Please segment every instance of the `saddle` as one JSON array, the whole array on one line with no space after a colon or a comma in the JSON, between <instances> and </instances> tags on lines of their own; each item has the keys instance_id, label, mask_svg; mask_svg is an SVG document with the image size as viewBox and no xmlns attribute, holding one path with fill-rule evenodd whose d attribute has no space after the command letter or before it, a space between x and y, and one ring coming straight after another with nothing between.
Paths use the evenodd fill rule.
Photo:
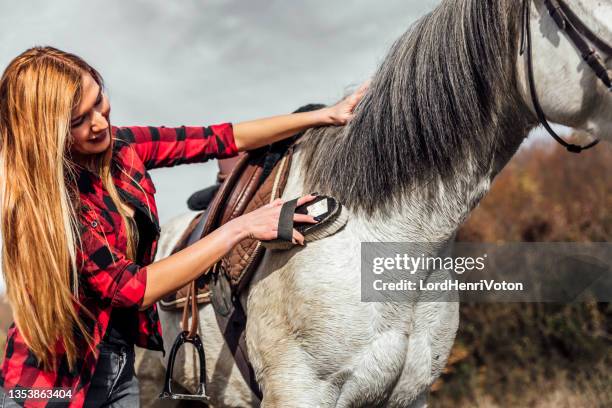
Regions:
<instances>
[{"instance_id":1,"label":"saddle","mask_svg":"<svg viewBox=\"0 0 612 408\"><path fill-rule=\"evenodd\" d=\"M236 164L229 175L219 175L218 179L223 181L206 210L195 216L171 253L177 252L186 247L194 233L199 233L199 238L239 216L255 210L281 196L287 180L293 148L291 143L277 143L269 147L247 152ZM221 284L229 283L229 287L223 287L220 296L227 297L228 289L232 293L239 293L249 282L264 253L264 248L257 239L245 239L209 270L195 281L196 290L195 297L197 304L211 303L211 284L222 279L227 281ZM166 296L160 302L160 308L170 311L184 308L192 284L188 284L177 291ZM219 305L225 301L220 297ZM196 231L199 225L201 231Z\"/></svg>"}]
</instances>

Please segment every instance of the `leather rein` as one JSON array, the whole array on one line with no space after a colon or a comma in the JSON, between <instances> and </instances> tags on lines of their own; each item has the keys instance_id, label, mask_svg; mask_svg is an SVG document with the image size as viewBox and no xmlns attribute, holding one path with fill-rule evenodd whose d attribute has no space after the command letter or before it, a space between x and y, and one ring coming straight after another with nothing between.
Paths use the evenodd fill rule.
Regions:
<instances>
[{"instance_id":1,"label":"leather rein","mask_svg":"<svg viewBox=\"0 0 612 408\"><path fill-rule=\"evenodd\" d=\"M580 53L583 59L594 72L599 80L612 92L612 73L605 65L601 56L594 48L612 57L612 47L586 26L574 12L561 0L543 0L549 13L560 30L564 31L569 39ZM530 18L530 8L531 0L523 0L521 36L520 56L527 50L528 79L531 98L539 121L553 138L570 152L577 153L590 148L599 143L599 138L584 146L568 143L553 130L548 121L539 101L535 87L531 39ZM593 44L595 48L590 45L589 42Z\"/></svg>"}]
</instances>

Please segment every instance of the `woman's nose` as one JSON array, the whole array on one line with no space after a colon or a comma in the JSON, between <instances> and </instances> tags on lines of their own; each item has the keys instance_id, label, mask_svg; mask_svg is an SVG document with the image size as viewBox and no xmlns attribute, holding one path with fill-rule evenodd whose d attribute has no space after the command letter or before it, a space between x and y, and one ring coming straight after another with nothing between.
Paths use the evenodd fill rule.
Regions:
<instances>
[{"instance_id":1,"label":"woman's nose","mask_svg":"<svg viewBox=\"0 0 612 408\"><path fill-rule=\"evenodd\" d=\"M108 122L104 115L99 111L94 111L92 123L92 132L97 133L98 133L107 129L108 127Z\"/></svg>"}]
</instances>

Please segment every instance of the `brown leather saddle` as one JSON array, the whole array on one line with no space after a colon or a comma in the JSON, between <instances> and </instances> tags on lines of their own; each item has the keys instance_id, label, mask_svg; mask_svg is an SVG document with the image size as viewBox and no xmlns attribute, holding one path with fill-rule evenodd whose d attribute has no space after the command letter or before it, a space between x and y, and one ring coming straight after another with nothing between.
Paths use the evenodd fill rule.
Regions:
<instances>
[{"instance_id":1,"label":"brown leather saddle","mask_svg":"<svg viewBox=\"0 0 612 408\"><path fill-rule=\"evenodd\" d=\"M182 332L177 338L170 352L164 389L159 398L186 399L209 401L205 388L205 374L204 349L198 333L198 304L212 303L215 310L219 326L241 372L254 394L261 399L261 392L256 382L253 370L248 360L244 338L244 332L246 325L246 316L237 296L248 284L264 253L265 249L257 239L245 239L205 273L175 293L165 296L160 302L160 307L165 310L183 310L182 323ZM254 210L281 196L288 177L293 149L293 139L288 139L263 148L247 152L238 162L220 186L208 208L194 219L173 250L174 253L195 242L218 227L239 216ZM200 357L200 386L196 394L174 394L171 389L171 380L175 358L179 347L187 342L194 344ZM191 314L191 323L189 326L189 314Z\"/></svg>"},{"instance_id":2,"label":"brown leather saddle","mask_svg":"<svg viewBox=\"0 0 612 408\"><path fill-rule=\"evenodd\" d=\"M287 144L273 145L269 148L247 152L235 166L229 175L220 174L217 179L223 181L207 209L194 218L172 251L177 252L188 246L190 238L195 234L199 235L195 239L199 239L230 220L254 210L281 196L287 180L293 146ZM252 273L258 265L264 252L263 246L256 239L245 239L233 249L207 272L195 281L164 297L160 302L160 307L168 311L183 309L193 283L195 282L197 304L211 303L211 283L214 278L212 273L221 275L230 285L223 290L230 289L232 293L239 293L248 283ZM221 294L227 296L225 292Z\"/></svg>"}]
</instances>

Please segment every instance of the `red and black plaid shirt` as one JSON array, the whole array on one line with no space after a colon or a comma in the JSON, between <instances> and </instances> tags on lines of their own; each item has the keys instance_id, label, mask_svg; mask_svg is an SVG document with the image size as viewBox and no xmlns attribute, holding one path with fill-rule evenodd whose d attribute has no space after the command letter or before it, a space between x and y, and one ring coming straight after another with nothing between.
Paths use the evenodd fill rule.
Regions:
<instances>
[{"instance_id":1,"label":"red and black plaid shirt","mask_svg":"<svg viewBox=\"0 0 612 408\"><path fill-rule=\"evenodd\" d=\"M97 346L104 337L113 308L138 308L142 303L146 285L147 265L153 261L156 252L160 226L154 196L155 188L147 170L187 163L204 162L211 158L225 158L237 155L232 126L228 123L206 127L112 127L114 138L112 175L120 196L138 210L146 213L155 234L147 240L152 243L142 258L142 266L126 258L127 239L125 226L116 208L98 176L84 169L79 170L78 181L82 208L80 212L82 251L77 248L77 264L80 274L80 300L96 317L96 321L84 320ZM6 393L10 390L61 387L72 388L72 398L69 407L82 407L98 358L98 351L92 352L85 345L81 348L84 352L77 360L76 369L69 372L64 349L58 345L59 370L55 372L44 371L13 322L9 329L0 376L0 384ZM138 313L137 346L164 352L161 329L156 304ZM49 400L28 400L25 407L48 407ZM75 334L83 342L82 336Z\"/></svg>"}]
</instances>

